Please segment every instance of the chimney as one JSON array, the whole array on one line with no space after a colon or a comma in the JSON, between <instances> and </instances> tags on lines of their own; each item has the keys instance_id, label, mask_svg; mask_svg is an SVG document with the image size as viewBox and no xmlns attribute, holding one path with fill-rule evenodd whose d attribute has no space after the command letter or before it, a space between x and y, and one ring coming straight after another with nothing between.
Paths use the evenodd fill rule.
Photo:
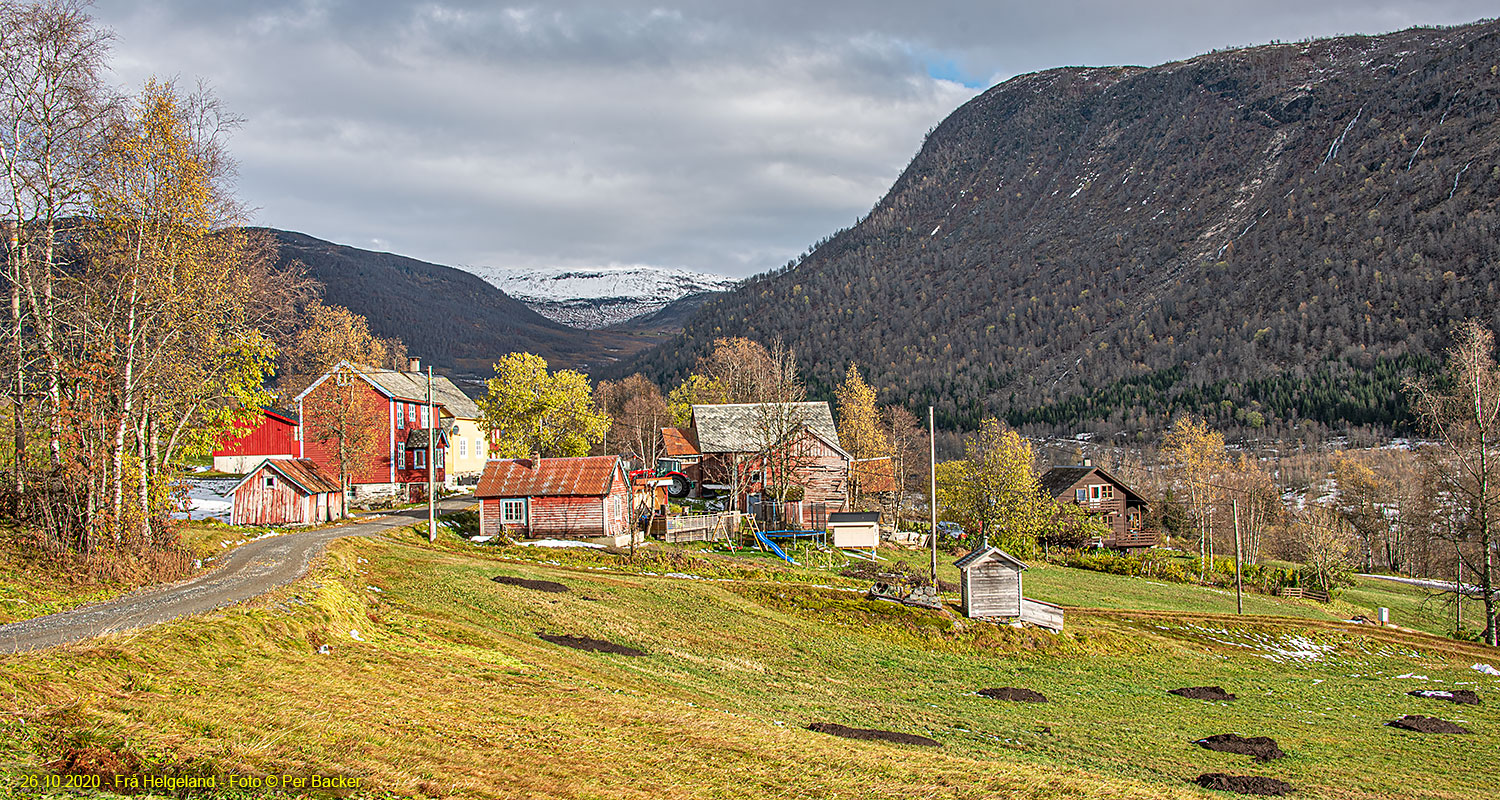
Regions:
<instances>
[{"instance_id":1,"label":"chimney","mask_svg":"<svg viewBox=\"0 0 1500 800\"><path fill-rule=\"evenodd\" d=\"M1092 460L1086 457L1083 461L1083 467L1092 467Z\"/></svg>"},{"instance_id":2,"label":"chimney","mask_svg":"<svg viewBox=\"0 0 1500 800\"><path fill-rule=\"evenodd\" d=\"M421 363L419 358L409 358L408 371L413 372L421 372Z\"/></svg>"}]
</instances>

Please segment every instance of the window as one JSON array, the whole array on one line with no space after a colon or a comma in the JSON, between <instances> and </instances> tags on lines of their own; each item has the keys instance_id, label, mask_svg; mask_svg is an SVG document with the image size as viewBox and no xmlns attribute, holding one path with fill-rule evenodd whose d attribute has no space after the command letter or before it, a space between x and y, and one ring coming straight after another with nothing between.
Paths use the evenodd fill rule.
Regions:
<instances>
[{"instance_id":1,"label":"window","mask_svg":"<svg viewBox=\"0 0 1500 800\"><path fill-rule=\"evenodd\" d=\"M523 525L527 524L527 503L525 499L507 499L501 501L501 524L518 524Z\"/></svg>"},{"instance_id":2,"label":"window","mask_svg":"<svg viewBox=\"0 0 1500 800\"><path fill-rule=\"evenodd\" d=\"M395 419L396 428L400 429L404 428L404 416L402 412L400 404L397 404L396 408Z\"/></svg>"},{"instance_id":3,"label":"window","mask_svg":"<svg viewBox=\"0 0 1500 800\"><path fill-rule=\"evenodd\" d=\"M1101 497L1101 485L1089 485L1089 495L1090 501L1095 502L1099 501Z\"/></svg>"},{"instance_id":4,"label":"window","mask_svg":"<svg viewBox=\"0 0 1500 800\"><path fill-rule=\"evenodd\" d=\"M276 481L274 476L268 475L264 479L264 487L268 489L274 489L276 485Z\"/></svg>"},{"instance_id":5,"label":"window","mask_svg":"<svg viewBox=\"0 0 1500 800\"><path fill-rule=\"evenodd\" d=\"M413 451L413 467L418 469L425 468L425 450L418 449Z\"/></svg>"},{"instance_id":6,"label":"window","mask_svg":"<svg viewBox=\"0 0 1500 800\"><path fill-rule=\"evenodd\" d=\"M1101 499L1105 500L1109 500L1113 499L1113 485L1109 484L1105 484L1100 486Z\"/></svg>"},{"instance_id":7,"label":"window","mask_svg":"<svg viewBox=\"0 0 1500 800\"><path fill-rule=\"evenodd\" d=\"M405 404L407 417L408 422L412 422L415 418L415 409L414 405L410 404Z\"/></svg>"},{"instance_id":8,"label":"window","mask_svg":"<svg viewBox=\"0 0 1500 800\"><path fill-rule=\"evenodd\" d=\"M1079 488L1075 490L1075 502L1082 504L1087 502L1088 498L1088 490L1084 488Z\"/></svg>"},{"instance_id":9,"label":"window","mask_svg":"<svg viewBox=\"0 0 1500 800\"><path fill-rule=\"evenodd\" d=\"M462 458L468 458L468 440L461 438L458 441L459 450L458 455Z\"/></svg>"},{"instance_id":10,"label":"window","mask_svg":"<svg viewBox=\"0 0 1500 800\"><path fill-rule=\"evenodd\" d=\"M475 438L473 444L473 451L475 455L481 457L486 454L482 446L482 440L479 438Z\"/></svg>"},{"instance_id":11,"label":"window","mask_svg":"<svg viewBox=\"0 0 1500 800\"><path fill-rule=\"evenodd\" d=\"M445 467L446 448L440 448L436 450L435 460L435 466L440 469Z\"/></svg>"},{"instance_id":12,"label":"window","mask_svg":"<svg viewBox=\"0 0 1500 800\"><path fill-rule=\"evenodd\" d=\"M430 426L430 408L425 405L421 407L421 425L425 428Z\"/></svg>"},{"instance_id":13,"label":"window","mask_svg":"<svg viewBox=\"0 0 1500 800\"><path fill-rule=\"evenodd\" d=\"M404 444L399 444L397 451L397 459L398 469L406 469L406 450Z\"/></svg>"}]
</instances>

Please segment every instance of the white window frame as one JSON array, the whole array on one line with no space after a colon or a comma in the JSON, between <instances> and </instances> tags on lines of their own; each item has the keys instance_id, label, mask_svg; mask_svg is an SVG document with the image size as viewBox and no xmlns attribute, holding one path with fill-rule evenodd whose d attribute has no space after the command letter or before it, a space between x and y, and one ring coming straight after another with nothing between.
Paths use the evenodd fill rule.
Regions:
<instances>
[{"instance_id":1,"label":"white window frame","mask_svg":"<svg viewBox=\"0 0 1500 800\"><path fill-rule=\"evenodd\" d=\"M525 498L508 498L500 500L500 521L502 525L508 524L527 525L529 514L529 501Z\"/></svg>"},{"instance_id":2,"label":"white window frame","mask_svg":"<svg viewBox=\"0 0 1500 800\"><path fill-rule=\"evenodd\" d=\"M407 452L404 443L399 443L397 447L397 463L398 469L406 469L407 458L406 455Z\"/></svg>"},{"instance_id":3,"label":"white window frame","mask_svg":"<svg viewBox=\"0 0 1500 800\"><path fill-rule=\"evenodd\" d=\"M276 486L276 480L274 475L266 475L264 478L264 488L269 489L274 489Z\"/></svg>"},{"instance_id":4,"label":"white window frame","mask_svg":"<svg viewBox=\"0 0 1500 800\"><path fill-rule=\"evenodd\" d=\"M468 458L468 439L461 437L458 440L458 456L461 458Z\"/></svg>"},{"instance_id":5,"label":"white window frame","mask_svg":"<svg viewBox=\"0 0 1500 800\"><path fill-rule=\"evenodd\" d=\"M414 449L412 452L412 467L415 469L420 469L425 468L426 464L425 449Z\"/></svg>"}]
</instances>

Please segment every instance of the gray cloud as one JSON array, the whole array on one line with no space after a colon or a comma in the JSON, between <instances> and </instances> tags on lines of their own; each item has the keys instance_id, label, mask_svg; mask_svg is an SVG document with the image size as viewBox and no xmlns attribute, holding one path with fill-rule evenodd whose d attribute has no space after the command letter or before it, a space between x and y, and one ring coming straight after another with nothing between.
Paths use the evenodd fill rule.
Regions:
<instances>
[{"instance_id":1,"label":"gray cloud","mask_svg":"<svg viewBox=\"0 0 1500 800\"><path fill-rule=\"evenodd\" d=\"M246 123L230 145L241 164L240 192L260 223L453 265L537 266L645 263L743 275L777 266L872 207L915 152L925 132L985 85L1022 73L1066 64L1155 64L1226 46L1470 21L1494 12L1481 2L1145 2L888 3L873 1L692 3L554 2L509 6L496 3L303 0L104 2L95 16L118 33L113 64L122 86L137 87L148 75L206 80Z\"/></svg>"}]
</instances>

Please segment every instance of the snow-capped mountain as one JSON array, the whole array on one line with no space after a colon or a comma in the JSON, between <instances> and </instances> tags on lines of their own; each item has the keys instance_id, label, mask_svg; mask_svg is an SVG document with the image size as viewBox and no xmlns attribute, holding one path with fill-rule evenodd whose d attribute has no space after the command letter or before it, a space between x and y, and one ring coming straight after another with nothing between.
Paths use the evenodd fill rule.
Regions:
<instances>
[{"instance_id":1,"label":"snow-capped mountain","mask_svg":"<svg viewBox=\"0 0 1500 800\"><path fill-rule=\"evenodd\" d=\"M642 315L654 313L679 299L694 295L732 289L739 281L729 277L680 269L635 265L586 268L515 269L470 266L469 270L544 316L570 326L589 329L604 328Z\"/></svg>"}]
</instances>

